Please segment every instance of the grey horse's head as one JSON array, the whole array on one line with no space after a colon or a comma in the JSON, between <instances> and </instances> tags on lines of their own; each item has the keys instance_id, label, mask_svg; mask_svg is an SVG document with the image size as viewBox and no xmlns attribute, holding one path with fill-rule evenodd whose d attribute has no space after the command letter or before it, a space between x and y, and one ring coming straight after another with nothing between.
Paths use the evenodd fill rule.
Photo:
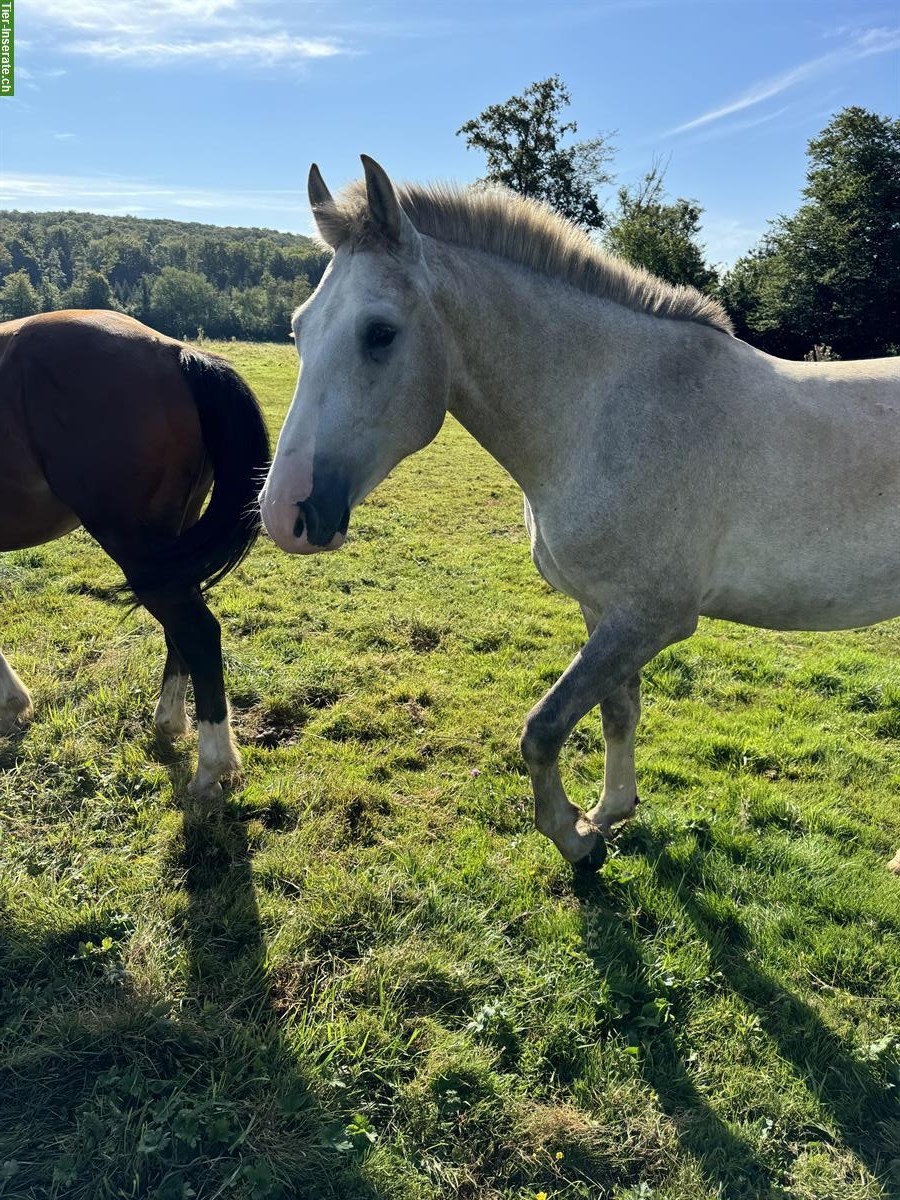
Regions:
<instances>
[{"instance_id":1,"label":"grey horse's head","mask_svg":"<svg viewBox=\"0 0 900 1200\"><path fill-rule=\"evenodd\" d=\"M432 301L430 276L423 257L421 237L402 208L389 177L375 161L364 155L365 185L352 187L340 204L332 198L315 164L309 172L309 198L321 237L334 249L334 257L314 295L294 314L293 329L301 366L297 386L260 499L264 524L275 542L287 552L308 553L339 548L344 542L351 510L405 457L427 444L439 431L448 407L449 369L441 321Z\"/></svg>"}]
</instances>

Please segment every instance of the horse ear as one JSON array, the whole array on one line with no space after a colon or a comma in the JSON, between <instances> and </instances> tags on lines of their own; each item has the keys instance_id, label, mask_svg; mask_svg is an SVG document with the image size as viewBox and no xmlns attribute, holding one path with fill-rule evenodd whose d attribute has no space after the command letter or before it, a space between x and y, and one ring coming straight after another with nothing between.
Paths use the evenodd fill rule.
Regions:
<instances>
[{"instance_id":1,"label":"horse ear","mask_svg":"<svg viewBox=\"0 0 900 1200\"><path fill-rule=\"evenodd\" d=\"M333 198L325 183L317 164L313 163L310 168L308 179L308 196L313 215L319 232L324 241L333 248L336 248L335 231L332 222L328 220L328 212L333 212L335 207Z\"/></svg>"},{"instance_id":2,"label":"horse ear","mask_svg":"<svg viewBox=\"0 0 900 1200\"><path fill-rule=\"evenodd\" d=\"M314 209L319 206L333 203L333 198L325 183L317 164L313 163L310 168L308 180L308 193L310 205Z\"/></svg>"},{"instance_id":3,"label":"horse ear","mask_svg":"<svg viewBox=\"0 0 900 1200\"><path fill-rule=\"evenodd\" d=\"M362 154L361 159L364 168L366 189L370 215L374 223L390 243L413 245L418 244L418 236L411 222L401 207L391 180L382 167L368 155Z\"/></svg>"}]
</instances>

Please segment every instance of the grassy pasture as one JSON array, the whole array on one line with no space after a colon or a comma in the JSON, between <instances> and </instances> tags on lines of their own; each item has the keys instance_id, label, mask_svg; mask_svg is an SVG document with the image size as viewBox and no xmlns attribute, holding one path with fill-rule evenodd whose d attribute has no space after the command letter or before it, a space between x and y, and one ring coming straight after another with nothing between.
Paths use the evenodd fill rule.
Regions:
<instances>
[{"instance_id":1,"label":"grassy pasture","mask_svg":"<svg viewBox=\"0 0 900 1200\"><path fill-rule=\"evenodd\" d=\"M402 466L354 517L348 547L338 555L295 562L265 543L213 596L224 631L230 692L247 771L218 814L185 808L193 744L157 747L150 722L165 655L153 622L107 602L118 573L84 534L0 559L0 644L34 693L37 713L24 739L0 741L0 1197L78 1200L297 1197L377 1200L709 1200L720 1197L874 1200L900 1194L900 882L884 869L900 842L900 622L838 635L776 635L711 622L648 668L639 749L642 809L596 880L576 880L551 845L532 831L528 785L515 745L522 717L583 639L577 606L549 590L530 566L516 487L452 421L432 448ZM276 430L294 383L290 346L222 346L261 397ZM587 804L601 780L602 742L596 713L573 736L563 763L573 792Z\"/></svg>"}]
</instances>

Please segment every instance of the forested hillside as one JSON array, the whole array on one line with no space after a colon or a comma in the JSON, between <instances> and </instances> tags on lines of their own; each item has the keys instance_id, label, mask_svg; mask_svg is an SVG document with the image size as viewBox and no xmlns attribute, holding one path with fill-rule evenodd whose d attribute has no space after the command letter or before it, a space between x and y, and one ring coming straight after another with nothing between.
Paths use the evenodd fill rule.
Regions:
<instances>
[{"instance_id":1,"label":"forested hillside","mask_svg":"<svg viewBox=\"0 0 900 1200\"><path fill-rule=\"evenodd\" d=\"M209 336L280 340L288 336L290 311L314 289L330 256L308 237L256 228L224 227L175 221L71 212L40 213L0 211L0 320L67 307L118 308L171 335L194 337L201 331Z\"/></svg>"}]
</instances>

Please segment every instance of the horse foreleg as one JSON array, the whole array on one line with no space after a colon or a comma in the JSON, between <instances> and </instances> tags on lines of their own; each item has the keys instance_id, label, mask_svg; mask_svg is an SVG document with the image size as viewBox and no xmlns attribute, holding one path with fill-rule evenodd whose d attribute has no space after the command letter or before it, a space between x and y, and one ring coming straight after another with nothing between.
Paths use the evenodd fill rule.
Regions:
<instances>
[{"instance_id":1,"label":"horse foreleg","mask_svg":"<svg viewBox=\"0 0 900 1200\"><path fill-rule=\"evenodd\" d=\"M31 714L33 706L31 696L18 676L0 652L0 736L7 735L15 731L19 723L24 722Z\"/></svg>"},{"instance_id":2,"label":"horse foreleg","mask_svg":"<svg viewBox=\"0 0 900 1200\"><path fill-rule=\"evenodd\" d=\"M601 709L605 751L604 784L599 802L587 814L588 820L599 828L606 838L614 825L634 816L638 802L634 755L636 730L640 717L640 675L636 674L602 701ZM599 620L591 610L581 605L589 637L593 632Z\"/></svg>"},{"instance_id":3,"label":"horse foreleg","mask_svg":"<svg viewBox=\"0 0 900 1200\"><path fill-rule=\"evenodd\" d=\"M662 625L638 616L608 616L595 625L588 641L556 683L528 715L520 745L531 776L535 802L535 826L550 838L568 861L594 870L602 864L606 854L604 834L616 818L612 801L603 812L603 799L589 817L568 800L559 774L558 756L566 739L583 716L595 705L606 703L605 724L613 734L614 756L612 782L617 794L621 785L634 787L632 779L626 778L629 762L633 777L633 738L638 712L634 685L641 667L665 646L690 634L696 622L689 620ZM629 796L632 811L635 796Z\"/></svg>"},{"instance_id":4,"label":"horse foreleg","mask_svg":"<svg viewBox=\"0 0 900 1200\"><path fill-rule=\"evenodd\" d=\"M191 725L184 705L189 675L187 666L167 633L166 640L168 650L159 699L154 714L154 722L159 733L166 738L174 738L184 735Z\"/></svg>"},{"instance_id":5,"label":"horse foreleg","mask_svg":"<svg viewBox=\"0 0 900 1200\"><path fill-rule=\"evenodd\" d=\"M588 820L599 828L604 836L609 836L613 825L633 817L638 803L635 767L635 735L640 716L640 675L636 674L602 701L600 706L605 747L604 785L598 804L587 813Z\"/></svg>"},{"instance_id":6,"label":"horse foreleg","mask_svg":"<svg viewBox=\"0 0 900 1200\"><path fill-rule=\"evenodd\" d=\"M219 623L210 611L198 588L138 593L138 599L162 625L168 639L188 669L193 685L198 728L198 768L188 788L196 798L213 799L221 795L221 781L235 776L241 769L241 758L232 736L224 684Z\"/></svg>"}]
</instances>

